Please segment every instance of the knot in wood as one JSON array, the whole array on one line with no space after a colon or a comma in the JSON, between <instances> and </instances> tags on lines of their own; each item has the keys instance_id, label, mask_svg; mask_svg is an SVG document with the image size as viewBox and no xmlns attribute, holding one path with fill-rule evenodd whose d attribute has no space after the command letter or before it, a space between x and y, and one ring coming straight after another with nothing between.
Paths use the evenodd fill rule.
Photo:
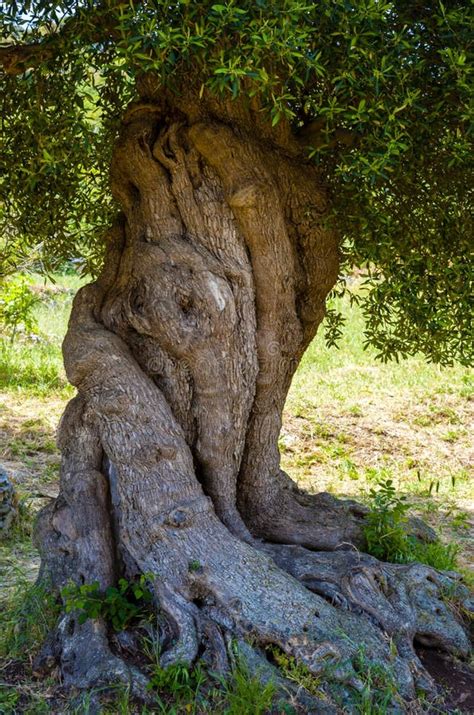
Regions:
<instances>
[{"instance_id":1,"label":"knot in wood","mask_svg":"<svg viewBox=\"0 0 474 715\"><path fill-rule=\"evenodd\" d=\"M179 508L169 514L166 523L173 526L180 528L186 526L189 522L192 514L189 509Z\"/></svg>"},{"instance_id":2,"label":"knot in wood","mask_svg":"<svg viewBox=\"0 0 474 715\"><path fill-rule=\"evenodd\" d=\"M190 526L193 522L195 517L201 513L212 509L212 502L208 497L203 495L193 500L185 502L175 506L170 510L159 515L156 521L160 524L177 528L182 528Z\"/></svg>"},{"instance_id":3,"label":"knot in wood","mask_svg":"<svg viewBox=\"0 0 474 715\"><path fill-rule=\"evenodd\" d=\"M229 203L232 208L248 208L256 205L259 191L259 187L257 183L250 183L237 189L229 198Z\"/></svg>"}]
</instances>

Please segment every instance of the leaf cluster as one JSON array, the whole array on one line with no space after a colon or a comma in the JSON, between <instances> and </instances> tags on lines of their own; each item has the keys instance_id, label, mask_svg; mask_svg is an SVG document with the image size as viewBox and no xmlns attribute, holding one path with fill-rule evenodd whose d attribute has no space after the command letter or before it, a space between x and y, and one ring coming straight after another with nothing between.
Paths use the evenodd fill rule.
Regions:
<instances>
[{"instance_id":1,"label":"leaf cluster","mask_svg":"<svg viewBox=\"0 0 474 715\"><path fill-rule=\"evenodd\" d=\"M61 592L65 605L66 612L78 611L78 622L83 623L90 619L102 618L110 624L117 632L125 629L131 621L143 615L147 605L152 601L152 595L147 586L148 575L141 575L138 581L130 582L123 578L119 579L117 586L111 586L102 591L98 582L80 585L72 583L64 587Z\"/></svg>"}]
</instances>

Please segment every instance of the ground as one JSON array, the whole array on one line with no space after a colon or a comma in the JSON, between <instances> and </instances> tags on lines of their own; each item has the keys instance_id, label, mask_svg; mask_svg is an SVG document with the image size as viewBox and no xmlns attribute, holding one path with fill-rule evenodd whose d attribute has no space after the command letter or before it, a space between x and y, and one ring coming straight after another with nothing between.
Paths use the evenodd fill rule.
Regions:
<instances>
[{"instance_id":1,"label":"ground","mask_svg":"<svg viewBox=\"0 0 474 715\"><path fill-rule=\"evenodd\" d=\"M458 544L457 564L466 575L474 562L474 494L472 485L474 401L474 382L472 372L459 366L444 368L426 364L420 356L399 363L381 364L372 351L363 349L363 318L358 308L345 301L338 303L348 322L339 350L326 348L322 330L307 352L293 382L286 408L280 443L283 466L302 488L315 492L324 490L370 503L370 492L381 480L392 479L400 494L406 495L415 512L436 529L443 541ZM55 445L55 428L66 403L74 393L66 382L59 351L73 295L81 281L74 275L58 277L55 285L36 279L34 288L41 300L37 309L39 336L18 338L12 345L6 338L0 353L0 464L14 480L19 498L20 519L13 538L0 542L0 581L7 597L34 579L39 561L30 539L31 519L34 511L57 493L59 458ZM5 686L0 697L0 712L87 712L86 706L67 711L56 683L32 679L28 656L0 659L0 680ZM453 700L460 712L468 712L472 680L467 672L465 685ZM448 670L447 684L463 681L459 671L449 677ZM115 712L129 712L124 705L117 706ZM241 704L234 712L247 712ZM360 712L380 712L360 707ZM193 712L185 709L165 712Z\"/></svg>"}]
</instances>

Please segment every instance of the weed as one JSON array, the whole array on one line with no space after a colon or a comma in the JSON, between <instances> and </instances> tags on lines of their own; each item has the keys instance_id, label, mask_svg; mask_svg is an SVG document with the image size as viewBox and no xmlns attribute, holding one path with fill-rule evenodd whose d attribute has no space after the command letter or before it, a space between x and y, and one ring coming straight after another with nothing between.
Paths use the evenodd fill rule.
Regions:
<instances>
[{"instance_id":1,"label":"weed","mask_svg":"<svg viewBox=\"0 0 474 715\"><path fill-rule=\"evenodd\" d=\"M370 511L366 518L364 530L367 543L367 552L382 560L395 562L404 561L407 553L408 542L405 528L409 506L406 502L406 497L398 495L391 479L378 481L378 490L370 489L369 496L371 500Z\"/></svg>"},{"instance_id":2,"label":"weed","mask_svg":"<svg viewBox=\"0 0 474 715\"><path fill-rule=\"evenodd\" d=\"M119 579L117 587L108 587L103 593L98 582L80 585L72 583L62 589L61 594L65 602L66 612L79 611L78 623L83 623L90 618L97 618L101 617L110 622L114 629L118 631L124 630L131 621L145 614L146 606L152 599L152 595L146 585L150 575L145 574L140 576L138 582L130 582L123 578Z\"/></svg>"},{"instance_id":3,"label":"weed","mask_svg":"<svg viewBox=\"0 0 474 715\"><path fill-rule=\"evenodd\" d=\"M365 655L364 649L360 648L354 659L354 667L363 685L362 689L356 693L354 699L355 711L361 715L381 715L394 712L394 704L398 703L399 706L403 706L393 676L388 669L368 661Z\"/></svg>"},{"instance_id":4,"label":"weed","mask_svg":"<svg viewBox=\"0 0 474 715\"><path fill-rule=\"evenodd\" d=\"M59 464L51 463L44 468L41 477L41 482L45 483L56 482L59 476Z\"/></svg>"},{"instance_id":5,"label":"weed","mask_svg":"<svg viewBox=\"0 0 474 715\"><path fill-rule=\"evenodd\" d=\"M0 690L0 714L5 715L13 714L16 710L16 706L18 702L19 698L19 694L17 690L12 686L6 688L2 683L2 687Z\"/></svg>"},{"instance_id":6,"label":"weed","mask_svg":"<svg viewBox=\"0 0 474 715\"><path fill-rule=\"evenodd\" d=\"M464 511L459 511L451 520L451 527L457 531L469 531L469 514Z\"/></svg>"},{"instance_id":7,"label":"weed","mask_svg":"<svg viewBox=\"0 0 474 715\"><path fill-rule=\"evenodd\" d=\"M258 676L251 676L246 666L243 661L239 661L233 671L230 679L223 682L223 688L225 699L225 706L224 711L225 715L263 715L271 710L276 691L274 683L270 681L264 685Z\"/></svg>"},{"instance_id":8,"label":"weed","mask_svg":"<svg viewBox=\"0 0 474 715\"><path fill-rule=\"evenodd\" d=\"M258 676L251 676L245 663L239 658L232 672L228 677L213 675L205 670L199 662L193 667L183 663L178 663L166 668L155 665L150 680L149 688L156 692L157 698L156 705L161 713L168 715L183 713L211 712L226 715L262 715L271 709L276 690L272 682L263 683ZM152 652L156 656L156 648Z\"/></svg>"},{"instance_id":9,"label":"weed","mask_svg":"<svg viewBox=\"0 0 474 715\"><path fill-rule=\"evenodd\" d=\"M158 697L158 705L163 712L170 712L169 708L165 708L160 696L165 695L172 699L174 706L181 712L194 713L198 707L199 703L205 698L204 687L207 681L207 673L198 662L192 669L188 664L177 663L165 668L155 666L153 674L150 679L149 688L157 691Z\"/></svg>"},{"instance_id":10,"label":"weed","mask_svg":"<svg viewBox=\"0 0 474 715\"><path fill-rule=\"evenodd\" d=\"M130 701L130 687L122 686L117 688L113 705L113 710L109 711L110 715L129 715L132 713L132 709ZM106 715L107 711L105 711L103 715Z\"/></svg>"},{"instance_id":11,"label":"weed","mask_svg":"<svg viewBox=\"0 0 474 715\"><path fill-rule=\"evenodd\" d=\"M391 470L387 467L366 467L364 471L364 477L366 481L371 483L378 484L392 478L392 474Z\"/></svg>"},{"instance_id":12,"label":"weed","mask_svg":"<svg viewBox=\"0 0 474 715\"><path fill-rule=\"evenodd\" d=\"M457 442L464 433L463 430L456 429L452 429L447 431L443 436L442 434L442 439L447 442Z\"/></svg>"},{"instance_id":13,"label":"weed","mask_svg":"<svg viewBox=\"0 0 474 715\"><path fill-rule=\"evenodd\" d=\"M18 492L14 494L12 506L14 510L14 518L9 529L3 535L0 531L0 541L8 544L12 544L29 538L32 534L34 519L34 513L31 507L31 495L23 495Z\"/></svg>"},{"instance_id":14,"label":"weed","mask_svg":"<svg viewBox=\"0 0 474 715\"><path fill-rule=\"evenodd\" d=\"M353 461L347 458L341 460L339 468L343 475L347 477L352 480L359 480L359 473L357 467Z\"/></svg>"},{"instance_id":15,"label":"weed","mask_svg":"<svg viewBox=\"0 0 474 715\"><path fill-rule=\"evenodd\" d=\"M431 543L421 543L415 541L412 545L412 553L409 560L424 563L436 569L449 571L457 569L457 558L459 551L459 546L453 543L449 544L444 544L439 541Z\"/></svg>"},{"instance_id":16,"label":"weed","mask_svg":"<svg viewBox=\"0 0 474 715\"><path fill-rule=\"evenodd\" d=\"M324 696L321 686L321 679L313 674L306 665L298 661L293 657L287 654L274 646L270 651L271 656L280 670L283 676L303 688L311 694L318 697Z\"/></svg>"}]
</instances>

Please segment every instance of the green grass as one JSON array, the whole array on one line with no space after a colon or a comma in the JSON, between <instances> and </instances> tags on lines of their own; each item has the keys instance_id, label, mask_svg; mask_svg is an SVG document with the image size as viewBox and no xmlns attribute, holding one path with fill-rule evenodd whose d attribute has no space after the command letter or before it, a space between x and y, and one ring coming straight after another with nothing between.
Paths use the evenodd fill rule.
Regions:
<instances>
[{"instance_id":1,"label":"green grass","mask_svg":"<svg viewBox=\"0 0 474 715\"><path fill-rule=\"evenodd\" d=\"M78 276L72 275L57 276L57 281L53 283L38 276L34 276L34 287L41 299L34 312L39 328L38 335L20 336L12 344L9 337L0 338L0 389L13 390L38 395L47 395L54 391L62 392L66 395L73 393L67 382L62 361L61 346L67 327L73 295L84 282Z\"/></svg>"},{"instance_id":2,"label":"green grass","mask_svg":"<svg viewBox=\"0 0 474 715\"><path fill-rule=\"evenodd\" d=\"M413 398L419 395L459 394L464 397L474 397L474 384L472 371L461 366L443 368L427 363L422 355L409 358L399 363L392 362L384 364L375 359L376 350L369 348L364 350L364 320L361 311L355 306L350 306L346 299L338 299L334 303L346 318L344 333L338 349L329 348L324 344L323 329L306 351L293 382L288 401L288 409L292 411L314 409L323 402L334 399L339 406L357 414L362 409L358 403L359 398L370 399L388 392L398 391L405 394L411 393ZM458 420L457 413L451 409L446 416L448 420Z\"/></svg>"},{"instance_id":3,"label":"green grass","mask_svg":"<svg viewBox=\"0 0 474 715\"><path fill-rule=\"evenodd\" d=\"M16 587L8 592L8 596L0 601L0 658L5 658L31 662L39 647L54 624L59 613L59 608L47 589L40 585L32 585L28 577L21 572L17 572Z\"/></svg>"}]
</instances>

